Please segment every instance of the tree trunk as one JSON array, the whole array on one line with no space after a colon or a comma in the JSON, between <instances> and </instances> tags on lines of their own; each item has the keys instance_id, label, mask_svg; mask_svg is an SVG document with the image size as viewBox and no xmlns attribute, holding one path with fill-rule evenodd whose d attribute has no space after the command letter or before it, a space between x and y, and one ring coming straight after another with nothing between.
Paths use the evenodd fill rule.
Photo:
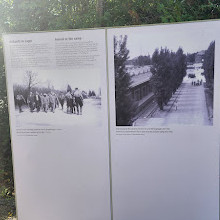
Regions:
<instances>
[{"instance_id":1,"label":"tree trunk","mask_svg":"<svg viewBox=\"0 0 220 220\"><path fill-rule=\"evenodd\" d=\"M104 0L97 0L96 10L99 21L100 21L102 17L104 14Z\"/></svg>"}]
</instances>

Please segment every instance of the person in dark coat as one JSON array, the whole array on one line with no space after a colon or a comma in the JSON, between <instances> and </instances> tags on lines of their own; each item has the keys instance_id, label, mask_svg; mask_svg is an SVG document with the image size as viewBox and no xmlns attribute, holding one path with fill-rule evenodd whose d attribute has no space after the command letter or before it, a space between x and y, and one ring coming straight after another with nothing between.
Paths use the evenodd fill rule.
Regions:
<instances>
[{"instance_id":1,"label":"person in dark coat","mask_svg":"<svg viewBox=\"0 0 220 220\"><path fill-rule=\"evenodd\" d=\"M34 98L35 106L37 110L37 112L39 112L41 107L41 98L38 92L36 90Z\"/></svg>"},{"instance_id":2,"label":"person in dark coat","mask_svg":"<svg viewBox=\"0 0 220 220\"><path fill-rule=\"evenodd\" d=\"M73 104L73 112L75 115L76 111L76 107L77 107L74 94L74 89L71 94L72 94Z\"/></svg>"},{"instance_id":3,"label":"person in dark coat","mask_svg":"<svg viewBox=\"0 0 220 220\"><path fill-rule=\"evenodd\" d=\"M31 91L27 99L27 102L29 106L31 112L33 112L35 108L35 105L34 96L32 92Z\"/></svg>"},{"instance_id":4,"label":"person in dark coat","mask_svg":"<svg viewBox=\"0 0 220 220\"><path fill-rule=\"evenodd\" d=\"M67 114L68 112L73 113L73 96L71 92L69 91L68 91L65 96L67 104Z\"/></svg>"},{"instance_id":5,"label":"person in dark coat","mask_svg":"<svg viewBox=\"0 0 220 220\"><path fill-rule=\"evenodd\" d=\"M65 96L62 91L59 96L59 101L61 105L63 111L63 107L65 99Z\"/></svg>"},{"instance_id":6,"label":"person in dark coat","mask_svg":"<svg viewBox=\"0 0 220 220\"><path fill-rule=\"evenodd\" d=\"M49 95L49 108L51 108L51 111L54 113L57 106L59 106L59 101L55 93L53 92L52 91Z\"/></svg>"},{"instance_id":7,"label":"person in dark coat","mask_svg":"<svg viewBox=\"0 0 220 220\"><path fill-rule=\"evenodd\" d=\"M20 113L23 112L22 109L22 105L27 102L25 101L24 97L20 94L19 93L16 97L17 104L19 108L19 111Z\"/></svg>"},{"instance_id":8,"label":"person in dark coat","mask_svg":"<svg viewBox=\"0 0 220 220\"><path fill-rule=\"evenodd\" d=\"M76 106L77 110L77 114L82 114L83 99L82 92L77 88L75 88L74 96L75 98Z\"/></svg>"}]
</instances>

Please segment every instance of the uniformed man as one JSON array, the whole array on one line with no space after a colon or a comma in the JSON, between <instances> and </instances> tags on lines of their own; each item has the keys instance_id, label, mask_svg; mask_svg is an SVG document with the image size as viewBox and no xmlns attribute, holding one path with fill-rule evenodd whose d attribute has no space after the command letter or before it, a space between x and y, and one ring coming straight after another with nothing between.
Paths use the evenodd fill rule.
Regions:
<instances>
[{"instance_id":1,"label":"uniformed man","mask_svg":"<svg viewBox=\"0 0 220 220\"><path fill-rule=\"evenodd\" d=\"M22 105L27 102L25 101L24 97L20 94L19 93L16 97L17 104L19 108L19 111L20 113L23 112L22 109Z\"/></svg>"},{"instance_id":2,"label":"uniformed man","mask_svg":"<svg viewBox=\"0 0 220 220\"><path fill-rule=\"evenodd\" d=\"M75 90L74 94L77 110L77 114L82 114L83 99L82 92L77 88L75 88Z\"/></svg>"}]
</instances>

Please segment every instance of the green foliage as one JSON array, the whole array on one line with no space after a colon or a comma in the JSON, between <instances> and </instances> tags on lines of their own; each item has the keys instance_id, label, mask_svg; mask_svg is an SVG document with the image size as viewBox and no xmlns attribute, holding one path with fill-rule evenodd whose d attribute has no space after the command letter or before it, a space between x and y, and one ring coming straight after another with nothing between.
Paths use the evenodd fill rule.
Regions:
<instances>
[{"instance_id":1,"label":"green foliage","mask_svg":"<svg viewBox=\"0 0 220 220\"><path fill-rule=\"evenodd\" d=\"M13 173L12 167L11 150L10 145L9 124L8 111L7 96L5 80L5 74L3 62L3 56L0 56L0 108L0 171L1 169L0 176L0 180L4 186L6 186L8 190L12 193L13 191ZM0 52L2 55L2 49L1 47Z\"/></svg>"},{"instance_id":2,"label":"green foliage","mask_svg":"<svg viewBox=\"0 0 220 220\"><path fill-rule=\"evenodd\" d=\"M2 43L0 39L0 202L4 204L0 204L0 218L4 218L8 216L9 213L15 215L15 205L13 193L14 191L14 185L12 161L12 156L10 144L10 139L8 109L7 97L6 84L4 64L3 53ZM0 31L6 30L9 26L8 22L7 24L8 9L9 11L10 1L1 1L0 3L4 7L0 7L0 12L2 16L2 19L0 19Z\"/></svg>"},{"instance_id":3,"label":"green foliage","mask_svg":"<svg viewBox=\"0 0 220 220\"><path fill-rule=\"evenodd\" d=\"M157 2L159 1L153 0L122 0L124 1L118 0L106 0L104 4L104 8L103 17L101 20L101 26L117 26L132 25L156 23L161 22L158 11L157 10Z\"/></svg>"},{"instance_id":4,"label":"green foliage","mask_svg":"<svg viewBox=\"0 0 220 220\"><path fill-rule=\"evenodd\" d=\"M119 126L126 126L131 125L134 111L134 107L133 103L131 99L130 92L131 77L130 77L129 73L127 73L125 68L125 64L129 57L128 58L129 51L126 47L127 40L127 36L120 36L118 40L115 36L114 39L114 55L115 77L115 94L116 116L116 125Z\"/></svg>"},{"instance_id":5,"label":"green foliage","mask_svg":"<svg viewBox=\"0 0 220 220\"><path fill-rule=\"evenodd\" d=\"M78 0L74 1L68 0L5 0L0 0L0 16L1 14L0 26L2 31L39 31L50 30L94 27L105 26L117 26L132 25L156 23L194 20L218 18L220 17L220 4L218 0L146 0Z\"/></svg>"},{"instance_id":6,"label":"green foliage","mask_svg":"<svg viewBox=\"0 0 220 220\"><path fill-rule=\"evenodd\" d=\"M6 219L7 216L11 215L15 216L15 208L14 193L13 195L14 190L13 177L12 156L11 152L10 143L9 122L8 113L7 96L5 80L5 74L3 62L3 54L2 47L0 47L0 220Z\"/></svg>"},{"instance_id":7,"label":"green foliage","mask_svg":"<svg viewBox=\"0 0 220 220\"><path fill-rule=\"evenodd\" d=\"M158 10L162 22L176 22L196 20L212 19L220 17L220 4L219 0L162 0L158 1Z\"/></svg>"}]
</instances>

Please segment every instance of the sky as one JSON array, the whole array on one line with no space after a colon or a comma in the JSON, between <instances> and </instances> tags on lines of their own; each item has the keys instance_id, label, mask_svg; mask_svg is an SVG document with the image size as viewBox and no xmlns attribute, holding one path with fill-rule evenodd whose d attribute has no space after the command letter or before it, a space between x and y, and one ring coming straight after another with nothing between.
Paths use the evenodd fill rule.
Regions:
<instances>
[{"instance_id":1,"label":"sky","mask_svg":"<svg viewBox=\"0 0 220 220\"><path fill-rule=\"evenodd\" d=\"M126 34L128 35L127 45L127 49L130 51L129 54L130 59L142 55L152 55L156 48L166 47L170 50L176 52L180 46L183 49L184 53L192 53L207 49L209 45L214 39L212 33L211 35L212 30L207 30L199 24L200 25L194 25L192 22L187 25L175 25L149 26L137 28L135 31L129 28L120 30L120 34L115 36Z\"/></svg>"},{"instance_id":2,"label":"sky","mask_svg":"<svg viewBox=\"0 0 220 220\"><path fill-rule=\"evenodd\" d=\"M87 91L89 90L93 90L97 93L98 92L101 85L100 69L90 68L82 69L78 68L80 69L64 69L42 70L38 69L34 70L34 69L31 71L37 73L37 77L39 81L38 85L41 86L47 87L49 83L54 86L54 89L61 90L66 90L68 84L70 85L73 90L77 87L81 90ZM25 70L20 71L13 74L13 83L15 83L23 85L24 83Z\"/></svg>"}]
</instances>

